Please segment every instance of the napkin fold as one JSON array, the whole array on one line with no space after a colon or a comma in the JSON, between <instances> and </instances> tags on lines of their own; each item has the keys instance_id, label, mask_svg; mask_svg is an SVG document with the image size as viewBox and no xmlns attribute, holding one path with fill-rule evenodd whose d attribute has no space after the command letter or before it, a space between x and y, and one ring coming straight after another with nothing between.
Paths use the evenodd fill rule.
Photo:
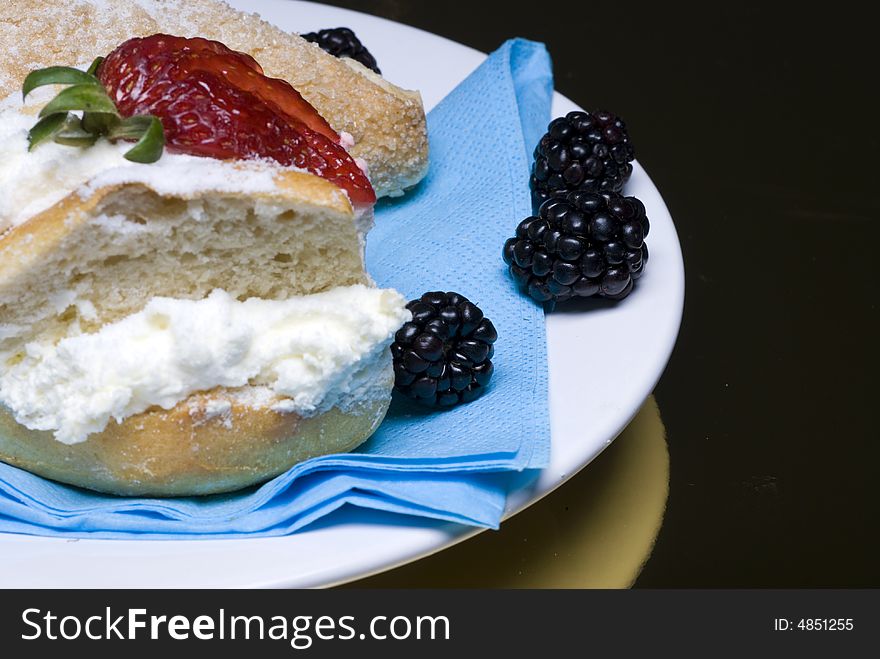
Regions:
<instances>
[{"instance_id":1,"label":"napkin fold","mask_svg":"<svg viewBox=\"0 0 880 659\"><path fill-rule=\"evenodd\" d=\"M480 306L498 330L493 381L479 400L447 411L431 411L397 396L377 433L355 453L318 457L305 462L260 487L226 495L192 498L156 499L108 496L58 484L0 462L0 532L108 538L193 538L282 535L296 531L346 504L476 526L497 527L503 514L507 485L504 473L545 467L549 458L546 346L543 310L513 288L500 257L501 247L520 220L531 213L528 180L531 152L549 120L553 85L550 60L544 45L516 38L505 43L428 114L431 166L426 179L402 199L381 201L376 209L376 224L367 241L367 268L380 287L394 287L410 299L430 290L458 291Z\"/></svg>"}]
</instances>

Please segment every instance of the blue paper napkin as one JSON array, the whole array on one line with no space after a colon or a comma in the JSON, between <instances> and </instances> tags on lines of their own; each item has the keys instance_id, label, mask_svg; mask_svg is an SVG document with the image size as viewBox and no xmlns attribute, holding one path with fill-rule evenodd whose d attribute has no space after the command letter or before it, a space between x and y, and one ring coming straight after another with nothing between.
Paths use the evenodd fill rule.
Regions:
<instances>
[{"instance_id":1,"label":"blue paper napkin","mask_svg":"<svg viewBox=\"0 0 880 659\"><path fill-rule=\"evenodd\" d=\"M467 405L437 413L396 397L379 431L356 453L310 459L260 487L238 493L199 498L151 499L107 496L65 486L0 463L0 532L71 536L176 538L275 535L293 532L346 504L479 526L497 527L503 512L506 480L498 473L545 467L549 456L546 353L543 311L515 290L500 259L501 246L519 221L530 213L528 174L531 152L549 120L552 85L551 62L542 44L519 39L506 42L428 115L431 169L425 180L403 198L378 204L375 227L368 239L367 268L380 286L396 288L411 299L429 290L456 290L478 304L498 329L493 381L483 397Z\"/></svg>"}]
</instances>

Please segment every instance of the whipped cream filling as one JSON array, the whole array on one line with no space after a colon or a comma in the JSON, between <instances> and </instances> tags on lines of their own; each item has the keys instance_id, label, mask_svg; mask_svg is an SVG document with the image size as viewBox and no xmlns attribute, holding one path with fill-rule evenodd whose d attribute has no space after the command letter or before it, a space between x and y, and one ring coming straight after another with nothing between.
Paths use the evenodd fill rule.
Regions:
<instances>
[{"instance_id":1,"label":"whipped cream filling","mask_svg":"<svg viewBox=\"0 0 880 659\"><path fill-rule=\"evenodd\" d=\"M195 392L252 385L274 393L273 409L307 416L387 395L387 388L375 382L376 368L389 361L387 350L395 331L411 317L404 298L396 291L356 285L280 301L257 299L238 301L219 288L200 301L154 297L142 311L105 326L95 333L68 337L55 344L33 343L26 345L25 357L0 375L0 402L10 409L19 423L33 430L53 431L56 440L69 444L85 441L91 433L102 431L113 418L118 422L156 405L168 410Z\"/></svg>"},{"instance_id":2,"label":"whipped cream filling","mask_svg":"<svg viewBox=\"0 0 880 659\"><path fill-rule=\"evenodd\" d=\"M268 193L278 190L273 177L281 166L263 161L226 161L165 152L157 162L149 164L133 163L122 156L131 147L130 143L121 141L114 144L103 138L88 148L66 146L47 141L28 153L27 133L36 121L36 116L20 108L11 107L8 99L0 105L0 233L27 220L45 210L77 190L86 197L97 187L126 182L143 182L161 194L191 196L199 191L210 190L248 193Z\"/></svg>"},{"instance_id":3,"label":"whipped cream filling","mask_svg":"<svg viewBox=\"0 0 880 659\"><path fill-rule=\"evenodd\" d=\"M245 194L271 193L278 190L273 177L280 171L306 171L293 167L284 167L270 160L245 160L227 161L165 151L158 161L149 164L133 163L122 156L131 146L130 142L120 141L114 144L103 138L87 148L66 146L49 141L28 152L27 133L37 120L35 105L21 106L19 97L13 95L0 102L0 234L46 210L74 191L87 198L95 189L110 185L135 182L144 183L160 194L172 196L190 197L202 191L235 192ZM372 225L372 207L354 207L355 221L362 238ZM343 133L343 148L351 148L355 141L349 134ZM45 102L48 89L40 88L33 95Z\"/></svg>"}]
</instances>

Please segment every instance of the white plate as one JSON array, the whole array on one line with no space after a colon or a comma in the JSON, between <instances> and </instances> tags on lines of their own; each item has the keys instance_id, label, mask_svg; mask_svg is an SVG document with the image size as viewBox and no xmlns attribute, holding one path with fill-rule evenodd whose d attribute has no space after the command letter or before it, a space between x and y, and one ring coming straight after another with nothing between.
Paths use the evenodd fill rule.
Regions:
<instances>
[{"instance_id":1,"label":"white plate","mask_svg":"<svg viewBox=\"0 0 880 659\"><path fill-rule=\"evenodd\" d=\"M71 540L0 534L0 587L216 587L315 586L337 584L396 566L442 549L477 533L471 528L350 509L343 510L300 533L278 538L196 541L133 541ZM644 276L624 304L577 313L554 313L547 318L550 374L551 464L535 482L510 493L506 515L515 514L561 484L599 454L622 430L654 387L672 351L682 314L684 286L682 257L673 222L659 193L638 163L626 191L644 201L652 225L648 242L652 253ZM345 25L354 28L379 61L384 75L398 85L420 90L428 110L484 60L484 54L435 35L378 18L322 5L282 0L229 0L231 4L256 12L285 29L302 32ZM576 108L573 102L557 94L553 106L554 117Z\"/></svg>"}]
</instances>

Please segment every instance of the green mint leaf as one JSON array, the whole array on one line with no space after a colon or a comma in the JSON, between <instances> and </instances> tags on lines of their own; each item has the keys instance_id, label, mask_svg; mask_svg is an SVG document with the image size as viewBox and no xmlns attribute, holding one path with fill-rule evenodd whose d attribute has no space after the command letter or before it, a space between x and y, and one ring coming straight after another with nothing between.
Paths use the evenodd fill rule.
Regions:
<instances>
[{"instance_id":1,"label":"green mint leaf","mask_svg":"<svg viewBox=\"0 0 880 659\"><path fill-rule=\"evenodd\" d=\"M75 115L69 114L59 130L55 133L54 138L55 142L63 145L85 147L93 145L97 140L99 136L89 132L83 128L81 119Z\"/></svg>"},{"instance_id":2,"label":"green mint leaf","mask_svg":"<svg viewBox=\"0 0 880 659\"><path fill-rule=\"evenodd\" d=\"M53 66L33 71L26 77L22 87L23 99L34 89L41 86L53 84L86 84L100 87L100 82L95 76L77 69L71 67L59 66Z\"/></svg>"},{"instance_id":3,"label":"green mint leaf","mask_svg":"<svg viewBox=\"0 0 880 659\"><path fill-rule=\"evenodd\" d=\"M66 113L56 113L45 117L38 121L30 130L28 134L28 139L29 145L28 150L31 151L43 142L52 139L62 128L69 115Z\"/></svg>"},{"instance_id":4,"label":"green mint leaf","mask_svg":"<svg viewBox=\"0 0 880 659\"><path fill-rule=\"evenodd\" d=\"M119 115L100 112L85 112L82 117L82 128L88 132L97 135L109 135L113 130L121 121Z\"/></svg>"},{"instance_id":5,"label":"green mint leaf","mask_svg":"<svg viewBox=\"0 0 880 659\"><path fill-rule=\"evenodd\" d=\"M131 161L142 163L151 163L157 161L161 157L165 143L164 131L160 120L153 116L142 116L138 115L122 120L119 127L119 137L126 137L125 132L132 131L131 137L139 137L138 142L124 154L125 158Z\"/></svg>"},{"instance_id":6,"label":"green mint leaf","mask_svg":"<svg viewBox=\"0 0 880 659\"><path fill-rule=\"evenodd\" d=\"M41 110L39 116L42 117L59 112L78 111L104 113L118 115L116 107L105 91L102 86L85 83L71 86L63 90Z\"/></svg>"},{"instance_id":7,"label":"green mint leaf","mask_svg":"<svg viewBox=\"0 0 880 659\"><path fill-rule=\"evenodd\" d=\"M133 140L139 140L150 129L154 117L147 115L137 115L123 119L114 125L107 135L110 140L126 139Z\"/></svg>"},{"instance_id":8,"label":"green mint leaf","mask_svg":"<svg viewBox=\"0 0 880 659\"><path fill-rule=\"evenodd\" d=\"M95 58L87 70L87 73L91 75L96 76L98 67L101 65L105 58L101 56Z\"/></svg>"},{"instance_id":9,"label":"green mint leaf","mask_svg":"<svg viewBox=\"0 0 880 659\"><path fill-rule=\"evenodd\" d=\"M164 129L158 118L148 115L121 118L115 105L95 75L104 58L98 56L85 72L69 67L50 67L36 71L28 75L23 86L24 97L38 86L53 84L66 84L71 86L64 89L39 112L40 119L29 133L29 151L46 140L52 139L57 143L74 146L91 146L103 135L113 141L120 139L137 141L123 156L131 162L152 163L161 157L165 143ZM81 116L71 112L82 112Z\"/></svg>"}]
</instances>

